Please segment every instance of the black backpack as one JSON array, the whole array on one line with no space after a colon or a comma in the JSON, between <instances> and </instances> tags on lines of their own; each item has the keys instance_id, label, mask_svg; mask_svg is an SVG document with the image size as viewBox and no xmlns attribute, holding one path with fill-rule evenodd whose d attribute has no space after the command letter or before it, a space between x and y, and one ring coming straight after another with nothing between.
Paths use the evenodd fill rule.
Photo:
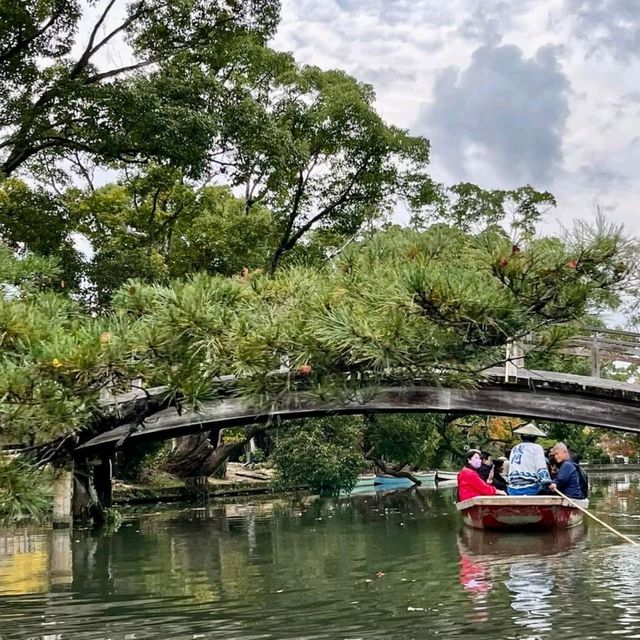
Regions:
<instances>
[{"instance_id":1,"label":"black backpack","mask_svg":"<svg viewBox=\"0 0 640 640\"><path fill-rule=\"evenodd\" d=\"M579 465L574 463L574 465L578 474L580 486L583 498L588 498L589 486L588 476L585 470Z\"/></svg>"}]
</instances>

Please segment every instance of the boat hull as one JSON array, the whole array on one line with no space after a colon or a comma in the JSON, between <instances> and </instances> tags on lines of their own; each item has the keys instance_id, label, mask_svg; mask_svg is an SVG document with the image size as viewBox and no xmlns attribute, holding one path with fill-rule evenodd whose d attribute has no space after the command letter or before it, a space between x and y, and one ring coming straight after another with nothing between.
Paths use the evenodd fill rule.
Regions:
<instances>
[{"instance_id":1,"label":"boat hull","mask_svg":"<svg viewBox=\"0 0 640 640\"><path fill-rule=\"evenodd\" d=\"M563 498L556 496L480 496L457 503L457 508L465 525L477 529L510 530L535 529L565 529L581 524L583 520L583 513ZM584 508L588 508L588 500L578 500L574 502Z\"/></svg>"},{"instance_id":2,"label":"boat hull","mask_svg":"<svg viewBox=\"0 0 640 640\"><path fill-rule=\"evenodd\" d=\"M436 481L441 482L455 480L457 480L458 475L458 471L454 471L436 470Z\"/></svg>"}]
</instances>

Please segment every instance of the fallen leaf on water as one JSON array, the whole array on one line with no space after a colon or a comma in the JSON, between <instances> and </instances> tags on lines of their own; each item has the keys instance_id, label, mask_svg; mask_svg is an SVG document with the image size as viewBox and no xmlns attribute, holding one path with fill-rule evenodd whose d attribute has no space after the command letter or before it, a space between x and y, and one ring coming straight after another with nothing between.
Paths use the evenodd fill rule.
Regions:
<instances>
[{"instance_id":1,"label":"fallen leaf on water","mask_svg":"<svg viewBox=\"0 0 640 640\"><path fill-rule=\"evenodd\" d=\"M380 578L384 576L385 574L384 572L380 572L380 571L376 573L376 577Z\"/></svg>"}]
</instances>

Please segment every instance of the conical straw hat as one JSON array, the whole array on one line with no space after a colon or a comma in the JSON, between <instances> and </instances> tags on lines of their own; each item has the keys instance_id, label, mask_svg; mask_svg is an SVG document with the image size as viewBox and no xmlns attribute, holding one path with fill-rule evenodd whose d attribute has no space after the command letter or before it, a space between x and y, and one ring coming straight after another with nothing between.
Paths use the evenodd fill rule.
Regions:
<instances>
[{"instance_id":1,"label":"conical straw hat","mask_svg":"<svg viewBox=\"0 0 640 640\"><path fill-rule=\"evenodd\" d=\"M547 435L546 433L541 430L535 425L532 423L527 423L515 429L514 433L525 435L543 437Z\"/></svg>"}]
</instances>

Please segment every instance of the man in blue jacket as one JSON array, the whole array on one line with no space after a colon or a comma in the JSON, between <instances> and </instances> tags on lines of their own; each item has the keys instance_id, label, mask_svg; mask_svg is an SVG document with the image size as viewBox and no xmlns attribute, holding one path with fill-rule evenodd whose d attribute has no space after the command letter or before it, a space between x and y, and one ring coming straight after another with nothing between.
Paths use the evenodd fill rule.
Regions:
<instances>
[{"instance_id":1,"label":"man in blue jacket","mask_svg":"<svg viewBox=\"0 0 640 640\"><path fill-rule=\"evenodd\" d=\"M557 489L569 498L576 499L584 499L579 473L575 465L570 459L570 455L567 446L563 443L559 441L551 450L551 454L558 465L558 470L553 482L549 485L549 489L552 493Z\"/></svg>"}]
</instances>

